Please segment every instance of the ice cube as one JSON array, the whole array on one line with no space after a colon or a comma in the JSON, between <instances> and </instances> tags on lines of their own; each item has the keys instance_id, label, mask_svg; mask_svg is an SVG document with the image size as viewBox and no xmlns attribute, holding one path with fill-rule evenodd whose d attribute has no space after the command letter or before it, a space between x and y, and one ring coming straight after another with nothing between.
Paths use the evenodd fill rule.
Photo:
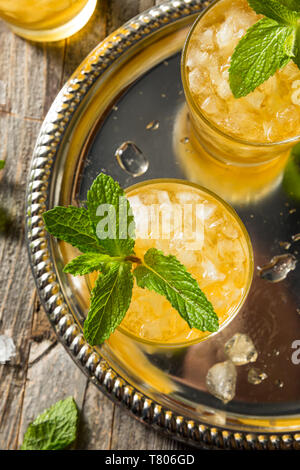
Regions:
<instances>
[{"instance_id":1,"label":"ice cube","mask_svg":"<svg viewBox=\"0 0 300 470\"><path fill-rule=\"evenodd\" d=\"M179 203L182 204L190 203L194 201L199 201L200 202L198 194L192 192L182 191L178 191L176 195L176 197Z\"/></svg>"},{"instance_id":2,"label":"ice cube","mask_svg":"<svg viewBox=\"0 0 300 470\"><path fill-rule=\"evenodd\" d=\"M203 87L202 83L203 81L203 77L200 71L196 68L195 68L191 70L188 75L189 84L192 92L196 94L200 94Z\"/></svg>"},{"instance_id":3,"label":"ice cube","mask_svg":"<svg viewBox=\"0 0 300 470\"><path fill-rule=\"evenodd\" d=\"M211 280L218 281L222 281L224 280L226 276L222 273L217 270L215 265L209 260L203 260L201 264L203 269L203 277Z\"/></svg>"},{"instance_id":4,"label":"ice cube","mask_svg":"<svg viewBox=\"0 0 300 470\"><path fill-rule=\"evenodd\" d=\"M206 113L210 114L214 114L218 113L218 103L215 96L209 96L202 102L201 107Z\"/></svg>"},{"instance_id":5,"label":"ice cube","mask_svg":"<svg viewBox=\"0 0 300 470\"><path fill-rule=\"evenodd\" d=\"M260 92L259 90L255 90L255 91L251 93L243 99L251 106L251 107L255 109L259 109L261 106L265 97L264 93Z\"/></svg>"},{"instance_id":6,"label":"ice cube","mask_svg":"<svg viewBox=\"0 0 300 470\"><path fill-rule=\"evenodd\" d=\"M291 95L291 99L292 103L296 105L300 105L300 80L297 80L292 83L292 87L294 90L294 91Z\"/></svg>"},{"instance_id":7,"label":"ice cube","mask_svg":"<svg viewBox=\"0 0 300 470\"><path fill-rule=\"evenodd\" d=\"M209 55L208 52L205 52L197 51L197 54L196 52L194 53L190 52L190 53L188 56L186 63L187 67L191 70L200 65L201 65L205 64L208 60L209 59Z\"/></svg>"},{"instance_id":8,"label":"ice cube","mask_svg":"<svg viewBox=\"0 0 300 470\"><path fill-rule=\"evenodd\" d=\"M187 251L189 250L183 251L182 249L178 255L178 257L181 263L188 267L189 266L193 266L197 265L197 258L196 254L194 254L192 250Z\"/></svg>"},{"instance_id":9,"label":"ice cube","mask_svg":"<svg viewBox=\"0 0 300 470\"><path fill-rule=\"evenodd\" d=\"M223 234L227 237L231 239L236 239L238 236L239 235L237 230L232 224L224 222L221 229Z\"/></svg>"},{"instance_id":10,"label":"ice cube","mask_svg":"<svg viewBox=\"0 0 300 470\"><path fill-rule=\"evenodd\" d=\"M0 364L4 364L10 361L16 354L16 348L14 342L12 338L6 335L0 335Z\"/></svg>"},{"instance_id":11,"label":"ice cube","mask_svg":"<svg viewBox=\"0 0 300 470\"><path fill-rule=\"evenodd\" d=\"M273 123L271 122L263 122L263 129L265 136L267 140L272 141ZM299 103L300 105L300 102Z\"/></svg>"},{"instance_id":12,"label":"ice cube","mask_svg":"<svg viewBox=\"0 0 300 470\"><path fill-rule=\"evenodd\" d=\"M225 353L232 362L236 365L242 365L247 364L251 362L255 362L257 358L258 354L256 349L251 339L248 335L240 333L236 333L235 335L226 342L224 349Z\"/></svg>"},{"instance_id":13,"label":"ice cube","mask_svg":"<svg viewBox=\"0 0 300 470\"><path fill-rule=\"evenodd\" d=\"M170 197L169 198L169 193L166 191L160 190L157 192L158 202L161 204L165 203L170 204L171 204Z\"/></svg>"},{"instance_id":14,"label":"ice cube","mask_svg":"<svg viewBox=\"0 0 300 470\"><path fill-rule=\"evenodd\" d=\"M231 22L231 18L230 21L226 21L222 23L220 27L216 33L216 41L220 49L221 49L228 46L232 43L234 36L234 30L233 28L234 22Z\"/></svg>"},{"instance_id":15,"label":"ice cube","mask_svg":"<svg viewBox=\"0 0 300 470\"><path fill-rule=\"evenodd\" d=\"M225 79L221 79L217 84L217 92L220 97L220 98L225 99L229 98L232 94L228 81Z\"/></svg>"},{"instance_id":16,"label":"ice cube","mask_svg":"<svg viewBox=\"0 0 300 470\"><path fill-rule=\"evenodd\" d=\"M216 397L221 400L225 403L227 403L233 399L235 395L236 384L236 380L237 374L235 366L229 359L227 361L216 364L210 368L207 374L206 379L206 384L209 392Z\"/></svg>"},{"instance_id":17,"label":"ice cube","mask_svg":"<svg viewBox=\"0 0 300 470\"><path fill-rule=\"evenodd\" d=\"M210 218L214 213L216 209L217 206L215 204L211 204L207 203L208 204L203 204L203 214L204 220L206 220Z\"/></svg>"},{"instance_id":18,"label":"ice cube","mask_svg":"<svg viewBox=\"0 0 300 470\"><path fill-rule=\"evenodd\" d=\"M199 35L198 37L200 46L202 50L209 50L213 48L214 46L214 31L212 28L208 28L200 34Z\"/></svg>"}]
</instances>

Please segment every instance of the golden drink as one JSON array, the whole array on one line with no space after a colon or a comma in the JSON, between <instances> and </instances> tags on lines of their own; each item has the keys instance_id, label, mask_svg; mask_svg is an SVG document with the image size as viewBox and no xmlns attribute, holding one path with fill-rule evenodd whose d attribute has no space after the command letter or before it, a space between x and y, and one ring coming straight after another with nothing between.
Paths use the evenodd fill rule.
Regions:
<instances>
[{"instance_id":1,"label":"golden drink","mask_svg":"<svg viewBox=\"0 0 300 470\"><path fill-rule=\"evenodd\" d=\"M94 11L97 1L98 0L5 0L0 0L0 15L5 21L9 23L13 31L17 34L29 39L36 41L52 41L62 39L75 33L85 25Z\"/></svg>"},{"instance_id":2,"label":"golden drink","mask_svg":"<svg viewBox=\"0 0 300 470\"><path fill-rule=\"evenodd\" d=\"M245 300L252 280L253 266L252 248L248 235L242 223L234 211L218 197L196 185L178 180L155 180L145 183L141 183L130 188L126 192L135 216L136 224L136 237L135 254L142 259L148 248L154 247L167 254L173 254L183 263L212 303L219 318L220 328L226 325L236 314ZM135 285L131 305L119 329L140 339L156 343L176 344L201 341L211 334L190 328L178 313L163 296Z\"/></svg>"},{"instance_id":3,"label":"golden drink","mask_svg":"<svg viewBox=\"0 0 300 470\"><path fill-rule=\"evenodd\" d=\"M207 152L219 159L228 162L242 164L256 164L269 161L275 157L287 153L293 144L300 140L300 70L292 61L285 67L247 96L239 99L234 98L229 86L229 69L231 56L237 44L248 28L259 20L261 16L257 15L249 6L246 0L219 0L202 15L198 19L190 32L184 48L182 63L182 77L192 124L192 130Z\"/></svg>"}]
</instances>

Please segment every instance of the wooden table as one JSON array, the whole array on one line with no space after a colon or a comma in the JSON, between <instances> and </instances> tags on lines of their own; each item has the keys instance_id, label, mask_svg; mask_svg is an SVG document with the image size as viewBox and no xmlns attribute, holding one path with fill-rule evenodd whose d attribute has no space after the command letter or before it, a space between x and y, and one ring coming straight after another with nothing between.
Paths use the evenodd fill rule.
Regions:
<instances>
[{"instance_id":1,"label":"wooden table","mask_svg":"<svg viewBox=\"0 0 300 470\"><path fill-rule=\"evenodd\" d=\"M0 449L18 449L28 424L43 410L58 400L72 395L81 411L80 429L76 449L183 449L187 447L159 435L128 415L126 411L113 404L86 378L57 341L38 299L28 261L24 229L25 191L30 162L36 138L43 119L58 91L87 54L108 34L127 20L145 9L162 2L151 0L99 0L96 12L84 29L69 39L55 43L36 44L24 40L14 35L4 23L0 22L0 159L6 160L5 169L0 172L0 208L8 214L10 223L7 233L0 236L0 334L12 337L17 349L16 357L9 363L0 366Z\"/></svg>"}]
</instances>

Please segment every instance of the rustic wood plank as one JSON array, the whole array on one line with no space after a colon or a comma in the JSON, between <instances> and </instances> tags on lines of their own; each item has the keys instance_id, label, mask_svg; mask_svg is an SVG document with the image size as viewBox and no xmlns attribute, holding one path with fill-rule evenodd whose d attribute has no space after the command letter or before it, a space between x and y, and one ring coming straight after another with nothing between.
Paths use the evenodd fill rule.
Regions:
<instances>
[{"instance_id":1,"label":"rustic wood plank","mask_svg":"<svg viewBox=\"0 0 300 470\"><path fill-rule=\"evenodd\" d=\"M18 431L21 417L32 332L32 321L35 304L36 294L28 260L24 229L25 193L29 166L33 149L44 113L46 98L52 101L61 84L63 48L62 44L53 48L46 45L37 46L13 35L4 23L0 21L0 42L2 46L0 52L0 159L6 160L6 165L0 176L0 208L8 217L7 231L0 235L0 333L13 337L17 350L17 356L8 364L0 366L0 449L16 449L18 444ZM49 82L47 61L53 69L57 59L56 73ZM35 352L40 356L42 350ZM56 52L51 55L51 50Z\"/></svg>"},{"instance_id":2,"label":"rustic wood plank","mask_svg":"<svg viewBox=\"0 0 300 470\"><path fill-rule=\"evenodd\" d=\"M28 367L27 381L24 398L22 419L20 424L19 445L22 443L24 434L30 422L34 420L37 416L47 408L56 402L69 396L73 396L80 410L82 406L87 380L85 376L66 352L61 344L57 344L55 347L49 350L48 354L39 361Z\"/></svg>"},{"instance_id":3,"label":"rustic wood plank","mask_svg":"<svg viewBox=\"0 0 300 470\"><path fill-rule=\"evenodd\" d=\"M111 434L114 412L114 403L102 394L93 383L89 382L86 392L80 423L79 434L76 449L87 450L106 450L110 448L111 440Z\"/></svg>"},{"instance_id":4,"label":"rustic wood plank","mask_svg":"<svg viewBox=\"0 0 300 470\"><path fill-rule=\"evenodd\" d=\"M35 141L40 122L28 121L5 113L0 115L0 138L1 142L0 159L5 159L7 164L1 175L0 186L0 208L8 214L9 222L6 233L0 236L0 333L13 337L17 350L17 356L10 364L0 366L0 448L15 448L18 425L20 417L27 366L32 318L35 295L34 284L27 258L27 251L24 233L25 188L29 162L31 157L32 143Z\"/></svg>"}]
</instances>

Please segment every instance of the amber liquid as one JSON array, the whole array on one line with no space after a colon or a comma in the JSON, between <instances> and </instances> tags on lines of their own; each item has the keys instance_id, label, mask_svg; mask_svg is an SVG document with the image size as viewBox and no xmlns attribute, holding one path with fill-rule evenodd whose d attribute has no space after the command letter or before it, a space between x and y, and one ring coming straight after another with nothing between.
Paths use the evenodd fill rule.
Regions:
<instances>
[{"instance_id":1,"label":"amber liquid","mask_svg":"<svg viewBox=\"0 0 300 470\"><path fill-rule=\"evenodd\" d=\"M252 253L249 240L245 230L235 213L212 194L196 186L186 183L169 180L160 180L141 184L126 191L135 216L136 231L135 253L141 260L148 249L155 247L167 255L171 254L175 256L183 263L212 303L219 318L220 328L226 325L239 310L246 297L252 277ZM190 328L177 312L163 296L135 285L130 306L124 319L121 324L122 332L126 331L135 337L150 342L166 344L175 344L201 341L211 334ZM149 210L156 207L161 215L157 219L157 225L149 223ZM184 210L190 209L187 217L179 217L180 209ZM94 285L95 273L90 276L91 285ZM202 210L197 212L197 206ZM199 225L195 222L199 218ZM191 235L195 231L195 238Z\"/></svg>"},{"instance_id":2,"label":"amber liquid","mask_svg":"<svg viewBox=\"0 0 300 470\"><path fill-rule=\"evenodd\" d=\"M6 22L10 24L14 32L27 38L39 41L46 41L58 40L73 34L83 27L90 17L94 10L97 0L4 0L0 0L0 15Z\"/></svg>"}]
</instances>

